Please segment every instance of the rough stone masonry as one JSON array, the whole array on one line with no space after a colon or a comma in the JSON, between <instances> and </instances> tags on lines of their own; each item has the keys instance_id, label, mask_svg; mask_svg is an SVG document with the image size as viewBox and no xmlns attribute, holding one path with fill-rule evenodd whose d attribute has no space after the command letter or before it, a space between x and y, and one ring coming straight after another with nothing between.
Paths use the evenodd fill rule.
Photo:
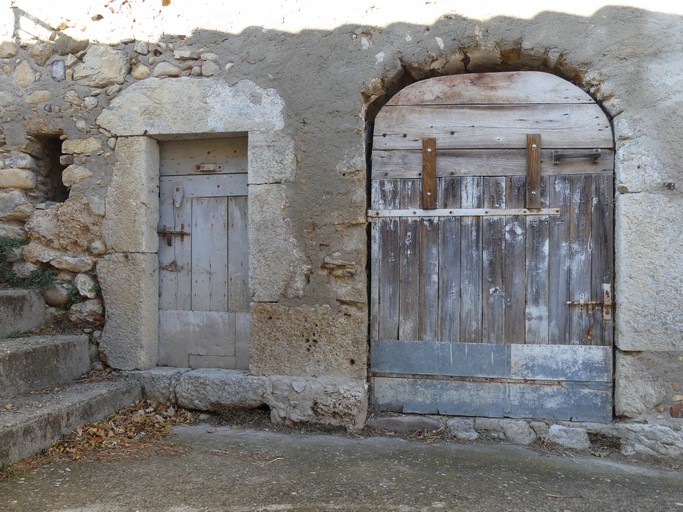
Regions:
<instances>
[{"instance_id":1,"label":"rough stone masonry","mask_svg":"<svg viewBox=\"0 0 683 512\"><path fill-rule=\"evenodd\" d=\"M590 93L613 119L616 152L615 241L616 248L615 419L642 423L638 436L681 439L683 392L683 257L683 150L679 142L683 88L680 77L683 43L683 9L642 2L577 11L569 2L555 3L550 11L533 3L514 13L504 1L469 7L459 12L439 0L409 9L389 1L349 3L321 10L298 2L272 2L269 9L244 4L237 8L212 0L189 6L180 2L100 1L79 5L0 0L0 238L25 241L11 256L14 273L26 277L50 270L53 284L43 295L51 317L64 316L98 337L104 362L123 371L156 366L158 267L158 142L170 138L198 138L229 133L248 133L249 229L252 318L250 375L279 383L306 381L324 404L342 388L349 414L340 414L337 406L298 408L296 387L279 394L301 420L363 425L367 400L367 326L366 135L380 106L402 86L424 78L457 73L539 69L562 76ZM287 420L287 406L277 408Z\"/></svg>"}]
</instances>

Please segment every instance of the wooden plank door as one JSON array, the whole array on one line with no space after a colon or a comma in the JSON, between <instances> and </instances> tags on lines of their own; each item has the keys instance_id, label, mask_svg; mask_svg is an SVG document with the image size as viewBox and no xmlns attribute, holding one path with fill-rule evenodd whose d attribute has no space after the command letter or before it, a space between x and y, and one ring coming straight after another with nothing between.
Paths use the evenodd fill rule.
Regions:
<instances>
[{"instance_id":1,"label":"wooden plank door","mask_svg":"<svg viewBox=\"0 0 683 512\"><path fill-rule=\"evenodd\" d=\"M159 365L197 368L208 367L248 369L249 345L249 296L248 269L246 140L241 138L200 141L163 142L161 146L159 252L160 271L159 304Z\"/></svg>"},{"instance_id":2,"label":"wooden plank door","mask_svg":"<svg viewBox=\"0 0 683 512\"><path fill-rule=\"evenodd\" d=\"M457 75L427 80L408 86L383 107L376 120L373 143L371 187L371 368L372 404L382 411L500 417L543 417L568 420L601 421L612 419L613 147L611 124L600 108L585 92L555 76L538 72ZM423 149L428 142L436 148L436 162L426 162ZM436 200L425 201L424 188L436 189Z\"/></svg>"}]
</instances>

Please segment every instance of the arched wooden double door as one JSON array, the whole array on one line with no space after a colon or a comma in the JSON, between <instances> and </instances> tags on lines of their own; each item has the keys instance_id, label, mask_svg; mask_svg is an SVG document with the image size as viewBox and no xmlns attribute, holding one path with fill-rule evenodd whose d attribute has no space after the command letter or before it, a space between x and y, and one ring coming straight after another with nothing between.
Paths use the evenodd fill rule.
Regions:
<instances>
[{"instance_id":1,"label":"arched wooden double door","mask_svg":"<svg viewBox=\"0 0 683 512\"><path fill-rule=\"evenodd\" d=\"M612 418L613 246L613 140L610 122L599 106L581 89L555 76L540 71L460 75L426 80L407 87L388 102L377 116L373 140L370 217L372 224L371 257L371 400L376 409L402 412L497 417L539 417L583 421L604 421Z\"/></svg>"}]
</instances>

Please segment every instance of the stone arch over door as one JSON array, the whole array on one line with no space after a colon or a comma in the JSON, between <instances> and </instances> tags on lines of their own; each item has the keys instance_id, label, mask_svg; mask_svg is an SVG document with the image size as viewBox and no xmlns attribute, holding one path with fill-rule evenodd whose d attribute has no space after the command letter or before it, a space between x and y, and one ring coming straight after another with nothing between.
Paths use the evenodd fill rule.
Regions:
<instances>
[{"instance_id":1,"label":"stone arch over door","mask_svg":"<svg viewBox=\"0 0 683 512\"><path fill-rule=\"evenodd\" d=\"M115 167L107 192L104 228L107 254L97 266L106 308L106 321L100 347L110 367L127 370L148 368L157 365L158 335L158 288L159 152L158 140L200 139L239 134L248 136L248 210L260 213L250 219L248 230L250 253L250 293L252 300L278 300L273 295L279 276L264 258L279 258L271 252L258 250L260 241L271 236L285 239L281 246L286 251L287 245L276 198L285 196L282 183L291 179L295 171L294 145L292 140L282 135L284 102L273 89L263 89L246 79L232 86L218 80L185 77L170 79L151 78L134 84L122 92L98 118L98 124L112 134L115 141ZM294 247L280 259L285 263L291 259Z\"/></svg>"},{"instance_id":2,"label":"stone arch over door","mask_svg":"<svg viewBox=\"0 0 683 512\"><path fill-rule=\"evenodd\" d=\"M421 81L402 90L383 107L376 118L373 142L371 189L371 369L372 401L378 409L405 412L502 417L546 417L555 419L605 421L612 418L612 295L614 287L613 228L613 140L610 120L590 96L564 79L542 72L510 72L457 75Z\"/></svg>"}]
</instances>

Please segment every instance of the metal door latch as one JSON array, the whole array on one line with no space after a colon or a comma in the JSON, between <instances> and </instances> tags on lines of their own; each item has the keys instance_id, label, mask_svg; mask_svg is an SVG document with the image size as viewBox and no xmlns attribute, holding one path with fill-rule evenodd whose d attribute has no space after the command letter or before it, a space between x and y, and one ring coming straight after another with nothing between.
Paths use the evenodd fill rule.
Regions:
<instances>
[{"instance_id":1,"label":"metal door latch","mask_svg":"<svg viewBox=\"0 0 683 512\"><path fill-rule=\"evenodd\" d=\"M202 163L195 165L195 170L199 172L203 172L210 173L223 171L224 167L222 164L210 163Z\"/></svg>"},{"instance_id":2,"label":"metal door latch","mask_svg":"<svg viewBox=\"0 0 683 512\"><path fill-rule=\"evenodd\" d=\"M179 235L182 243L185 236L190 236L190 232L184 230L184 224L181 224L181 230L174 230L164 225L156 231L161 235L165 237L168 246L172 246L172 235Z\"/></svg>"},{"instance_id":3,"label":"metal door latch","mask_svg":"<svg viewBox=\"0 0 683 512\"><path fill-rule=\"evenodd\" d=\"M599 301L595 300L585 300L585 293L579 293L579 301L568 301L565 303L569 306L579 306L579 311L582 313L587 306L589 314L593 312L594 307L598 307L602 309L602 316L604 321L612 320L612 313L613 303L610 284L602 284L603 296L603 300Z\"/></svg>"}]
</instances>

